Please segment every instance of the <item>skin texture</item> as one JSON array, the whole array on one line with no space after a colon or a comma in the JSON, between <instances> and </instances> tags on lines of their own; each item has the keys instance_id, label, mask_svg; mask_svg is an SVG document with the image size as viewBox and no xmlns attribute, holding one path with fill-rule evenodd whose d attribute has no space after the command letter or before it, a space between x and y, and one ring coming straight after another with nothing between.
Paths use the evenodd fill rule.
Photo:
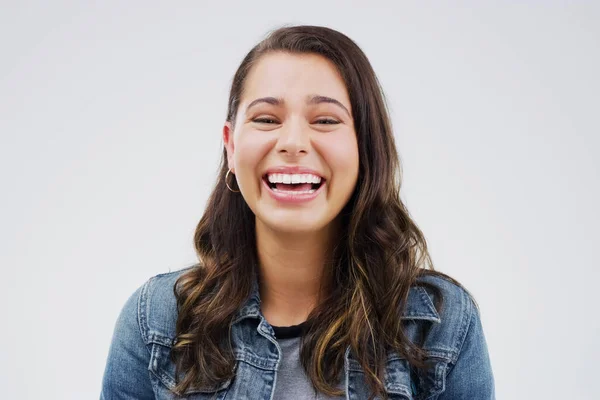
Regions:
<instances>
[{"instance_id":1,"label":"skin texture","mask_svg":"<svg viewBox=\"0 0 600 400\"><path fill-rule=\"evenodd\" d=\"M359 166L358 148L348 93L344 82L333 64L323 57L312 54L303 55L275 52L262 56L249 72L235 123L226 122L222 133L227 152L229 167L246 202L256 216L256 232L259 261L262 311L268 321L275 326L293 325L304 321L319 299L323 271L331 251L332 242L339 231L337 216L348 201L356 185ZM272 198L263 185L262 179L267 169L280 166L298 166L311 168L326 179L325 186L317 198L305 203L297 204L282 203ZM254 100L266 97L277 99L279 104L260 103L249 107ZM315 96L324 96L337 100L341 105L330 102L310 102Z\"/></svg>"}]
</instances>

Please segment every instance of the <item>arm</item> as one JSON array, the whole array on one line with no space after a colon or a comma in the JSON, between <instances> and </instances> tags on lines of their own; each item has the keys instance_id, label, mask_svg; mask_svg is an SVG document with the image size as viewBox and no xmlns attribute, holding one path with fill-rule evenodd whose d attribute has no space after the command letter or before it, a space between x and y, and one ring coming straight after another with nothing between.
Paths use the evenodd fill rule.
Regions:
<instances>
[{"instance_id":1,"label":"arm","mask_svg":"<svg viewBox=\"0 0 600 400\"><path fill-rule=\"evenodd\" d=\"M458 358L455 365L451 368L446 378L446 387L444 392L440 395L439 400L456 400L460 399L495 400L495 394L494 380L487 348L479 313L473 301L469 297L470 309L470 321L467 327L467 332Z\"/></svg>"},{"instance_id":2,"label":"arm","mask_svg":"<svg viewBox=\"0 0 600 400\"><path fill-rule=\"evenodd\" d=\"M104 373L100 400L151 400L155 399L149 376L148 366L150 361L150 353L142 338L138 316L138 305L143 286L135 291L129 298L122 309L116 323Z\"/></svg>"}]
</instances>

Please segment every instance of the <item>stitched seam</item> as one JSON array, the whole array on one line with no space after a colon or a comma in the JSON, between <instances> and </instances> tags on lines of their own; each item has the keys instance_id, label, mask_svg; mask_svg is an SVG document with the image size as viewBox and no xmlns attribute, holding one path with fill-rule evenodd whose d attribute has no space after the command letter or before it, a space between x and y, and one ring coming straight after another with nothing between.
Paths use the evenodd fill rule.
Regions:
<instances>
[{"instance_id":1,"label":"stitched seam","mask_svg":"<svg viewBox=\"0 0 600 400\"><path fill-rule=\"evenodd\" d=\"M159 360L163 360L160 345L153 345L151 352L151 363L149 367L149 372L155 376L161 384L172 392L176 384L175 379L170 375L168 371L163 369L158 363ZM223 391L226 387L228 389L233 379L228 379L216 388L207 388L208 392L203 389L190 389L184 394L209 393ZM237 369L237 362L236 367Z\"/></svg>"},{"instance_id":2,"label":"stitched seam","mask_svg":"<svg viewBox=\"0 0 600 400\"><path fill-rule=\"evenodd\" d=\"M441 321L440 317L437 311L434 306L433 302L431 298L427 292L423 287L417 287L418 290L420 294L420 296L423 301L427 306L431 315L435 317L439 323Z\"/></svg>"},{"instance_id":3,"label":"stitched seam","mask_svg":"<svg viewBox=\"0 0 600 400\"><path fill-rule=\"evenodd\" d=\"M429 395L426 399L435 398L433 397L445 391L445 378L443 369L446 369L446 364L438 363L435 368L435 374L436 378L435 383L435 392L430 388Z\"/></svg>"},{"instance_id":4,"label":"stitched seam","mask_svg":"<svg viewBox=\"0 0 600 400\"><path fill-rule=\"evenodd\" d=\"M345 368L345 384L346 400L349 400L349 372L350 374L349 365L349 355L350 347L347 347L347 348L345 352L344 362Z\"/></svg>"},{"instance_id":5,"label":"stitched seam","mask_svg":"<svg viewBox=\"0 0 600 400\"><path fill-rule=\"evenodd\" d=\"M138 325L140 332L142 338L145 344L148 345L148 339L147 332L148 328L147 319L148 292L148 288L150 281L149 279L142 287L142 289L138 298ZM151 351L148 349L149 353Z\"/></svg>"},{"instance_id":6,"label":"stitched seam","mask_svg":"<svg viewBox=\"0 0 600 400\"><path fill-rule=\"evenodd\" d=\"M433 359L433 358L449 363L456 357L456 352L453 350L426 350L426 353L427 357Z\"/></svg>"},{"instance_id":7,"label":"stitched seam","mask_svg":"<svg viewBox=\"0 0 600 400\"><path fill-rule=\"evenodd\" d=\"M258 357L254 356L249 356L242 352L235 352L234 355L237 361L241 361L253 366L259 369L267 371L277 371L277 361L266 361L262 360Z\"/></svg>"},{"instance_id":8,"label":"stitched seam","mask_svg":"<svg viewBox=\"0 0 600 400\"><path fill-rule=\"evenodd\" d=\"M462 351L463 346L469 331L473 318L473 311L474 307L471 299L467 293L463 291L463 298L465 298L464 305L463 320L461 324L461 329L457 338L455 345L456 350L456 354L455 358L452 362L452 367L448 369L446 375L448 375L451 371L458 360ZM466 309L468 307L468 312Z\"/></svg>"},{"instance_id":9,"label":"stitched seam","mask_svg":"<svg viewBox=\"0 0 600 400\"><path fill-rule=\"evenodd\" d=\"M167 347L171 348L173 345L173 339L170 338L154 331L149 331L147 335L148 344L154 343L157 344Z\"/></svg>"},{"instance_id":10,"label":"stitched seam","mask_svg":"<svg viewBox=\"0 0 600 400\"><path fill-rule=\"evenodd\" d=\"M198 266L196 265L198 264L194 265L177 270L173 271L166 272L155 275L153 278L158 278L168 276L175 274L178 274L186 272Z\"/></svg>"},{"instance_id":11,"label":"stitched seam","mask_svg":"<svg viewBox=\"0 0 600 400\"><path fill-rule=\"evenodd\" d=\"M386 384L386 389L389 393L396 394L400 394L410 398L411 394L412 394L410 388L403 384Z\"/></svg>"},{"instance_id":12,"label":"stitched seam","mask_svg":"<svg viewBox=\"0 0 600 400\"><path fill-rule=\"evenodd\" d=\"M471 326L473 319L474 312L473 314L474 307L473 303L471 299L467 293L463 291L463 295L465 298L465 308L468 308L468 312L466 309L463 317L464 319L462 326L463 328L462 337L459 344L457 340L456 347L458 355L461 351Z\"/></svg>"},{"instance_id":13,"label":"stitched seam","mask_svg":"<svg viewBox=\"0 0 600 400\"><path fill-rule=\"evenodd\" d=\"M232 325L234 325L243 320L249 318L255 317L259 317L260 316L258 312L251 312L253 313L246 314L241 316L234 320L233 319Z\"/></svg>"},{"instance_id":14,"label":"stitched seam","mask_svg":"<svg viewBox=\"0 0 600 400\"><path fill-rule=\"evenodd\" d=\"M153 367L155 367L153 371L167 386L170 389L174 388L176 384L174 379L169 376L165 371L158 367L157 361L160 357L160 350L157 346L153 346L153 358L154 362Z\"/></svg>"}]
</instances>

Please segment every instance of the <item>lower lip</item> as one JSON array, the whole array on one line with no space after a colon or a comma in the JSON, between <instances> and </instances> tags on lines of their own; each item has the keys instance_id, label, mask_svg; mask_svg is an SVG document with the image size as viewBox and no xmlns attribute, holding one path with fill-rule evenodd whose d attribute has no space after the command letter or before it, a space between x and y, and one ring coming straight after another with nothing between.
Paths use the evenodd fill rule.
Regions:
<instances>
[{"instance_id":1,"label":"lower lip","mask_svg":"<svg viewBox=\"0 0 600 400\"><path fill-rule=\"evenodd\" d=\"M298 194L291 191L273 191L263 178L262 182L267 191L271 197L278 201L286 203L301 203L308 202L314 199L318 196L325 186L325 182L323 182L319 188L312 193L306 193Z\"/></svg>"}]
</instances>

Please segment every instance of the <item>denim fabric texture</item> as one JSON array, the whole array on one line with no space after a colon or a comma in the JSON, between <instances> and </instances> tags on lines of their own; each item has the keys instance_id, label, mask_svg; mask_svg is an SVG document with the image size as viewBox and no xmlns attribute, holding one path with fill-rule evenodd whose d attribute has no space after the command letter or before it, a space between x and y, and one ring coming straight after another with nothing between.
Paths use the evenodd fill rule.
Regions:
<instances>
[{"instance_id":1,"label":"denim fabric texture","mask_svg":"<svg viewBox=\"0 0 600 400\"><path fill-rule=\"evenodd\" d=\"M272 328L261 313L258 287L255 281L252 294L236 315L230 332L234 350L236 374L234 378L214 387L192 389L178 398L172 391L175 385L175 366L169 359L170 350L174 342L177 307L173 289L176 280L186 269L157 275L149 279L130 296L121 311L116 323L102 381L100 400L164 400L168 399L213 400L234 399L271 400L277 380L280 350ZM419 279L439 287L444 303L440 312L436 311L432 292L420 286L412 286L402 320L407 336L416 342L424 336L423 347L428 356L427 371L418 375L409 366L407 361L394 352L388 354L384 376L385 389L390 399L433 399L440 400L457 399L482 400L495 399L493 376L479 313L470 296L462 289L440 277L425 277ZM369 398L369 391L360 365L348 348L345 353L344 375L337 386L344 391L346 400L361 400Z\"/></svg>"}]
</instances>

